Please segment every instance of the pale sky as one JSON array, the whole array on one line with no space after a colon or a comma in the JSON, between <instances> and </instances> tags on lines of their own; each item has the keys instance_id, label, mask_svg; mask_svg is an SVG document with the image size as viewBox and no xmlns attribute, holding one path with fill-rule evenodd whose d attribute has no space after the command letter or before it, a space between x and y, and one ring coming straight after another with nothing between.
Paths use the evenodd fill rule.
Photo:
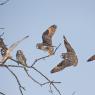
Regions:
<instances>
[{"instance_id":1,"label":"pale sky","mask_svg":"<svg viewBox=\"0 0 95 95\"><path fill-rule=\"evenodd\" d=\"M40 61L34 66L46 75L49 79L62 82L62 83L57 85L57 86L62 94L63 95L71 95L75 90L75 95L95 95L95 75L93 74L95 71L95 61L91 62L86 62L87 59L94 54L95 54L95 44L93 44L95 39L95 1L93 0L11 0L6 4L0 7L0 27L4 27L5 29L4 30L0 30L1 34L3 32L5 33L3 37L5 41L5 43L9 46L14 42L23 37L27 35L30 35L30 37L21 43L12 53L14 60L15 58L15 54L18 49L22 49L24 53L26 56L28 65L31 65L36 58L47 55L47 53L40 50L36 49L36 44L42 41L42 34L47 28L53 24L56 24L58 27L56 32L54 36L53 37L53 45L57 45L56 46L60 43L62 43L61 47L58 49L55 55L48 58ZM75 50L79 60L77 67L72 66L65 69L64 70L54 74L51 74L50 71L53 67L57 65L61 60L60 55L62 52L66 52L63 41L63 35L65 35L68 40L71 44L72 46ZM27 77L27 76L22 69L15 69L11 68L16 74L20 80L21 84L26 88L26 91L23 91L24 95L50 95L52 94L48 92L49 88L48 85L41 87L39 86ZM17 83L14 77L14 76L11 75L9 71L4 68L0 68L0 91L6 93L6 95L21 95L19 91ZM46 81L41 76L32 70L30 70L30 73L36 80L41 81ZM7 61L6 64L13 64L17 64L11 61ZM54 95L58 95L57 91L56 93L55 91Z\"/></svg>"}]
</instances>

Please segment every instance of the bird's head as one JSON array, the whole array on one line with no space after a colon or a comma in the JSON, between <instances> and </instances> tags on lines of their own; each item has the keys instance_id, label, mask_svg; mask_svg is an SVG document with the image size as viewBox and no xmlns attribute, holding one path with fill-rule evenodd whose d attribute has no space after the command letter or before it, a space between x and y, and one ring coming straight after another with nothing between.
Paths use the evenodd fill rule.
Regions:
<instances>
[{"instance_id":1,"label":"bird's head","mask_svg":"<svg viewBox=\"0 0 95 95\"><path fill-rule=\"evenodd\" d=\"M22 54L22 50L17 50L17 54Z\"/></svg>"},{"instance_id":2,"label":"bird's head","mask_svg":"<svg viewBox=\"0 0 95 95\"><path fill-rule=\"evenodd\" d=\"M57 29L57 25L53 24L55 25L50 26L53 27L55 29Z\"/></svg>"}]
</instances>

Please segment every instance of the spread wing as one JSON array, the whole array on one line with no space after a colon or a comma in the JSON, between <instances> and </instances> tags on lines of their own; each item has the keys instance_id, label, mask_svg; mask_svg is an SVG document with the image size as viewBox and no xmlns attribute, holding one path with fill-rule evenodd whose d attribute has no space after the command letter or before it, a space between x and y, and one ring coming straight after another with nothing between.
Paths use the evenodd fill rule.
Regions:
<instances>
[{"instance_id":1,"label":"spread wing","mask_svg":"<svg viewBox=\"0 0 95 95\"><path fill-rule=\"evenodd\" d=\"M30 36L25 36L25 37L20 40L19 40L14 43L9 47L9 51L11 51L19 44L24 40Z\"/></svg>"},{"instance_id":2,"label":"spread wing","mask_svg":"<svg viewBox=\"0 0 95 95\"><path fill-rule=\"evenodd\" d=\"M66 59L62 61L56 66L51 70L51 73L55 73L60 71L67 67L72 66L72 62L71 64L70 60Z\"/></svg>"},{"instance_id":3,"label":"spread wing","mask_svg":"<svg viewBox=\"0 0 95 95\"><path fill-rule=\"evenodd\" d=\"M30 36L26 36L20 40L17 41L10 46L6 51L6 55L5 55L2 57L0 57L0 63L5 63L8 58L10 58L11 54L10 54L17 46L19 44L24 40Z\"/></svg>"},{"instance_id":4,"label":"spread wing","mask_svg":"<svg viewBox=\"0 0 95 95\"><path fill-rule=\"evenodd\" d=\"M67 40L65 36L63 36L64 38L64 44L67 50L67 52L75 52L71 45L70 44Z\"/></svg>"},{"instance_id":5,"label":"spread wing","mask_svg":"<svg viewBox=\"0 0 95 95\"><path fill-rule=\"evenodd\" d=\"M42 35L42 39L44 44L52 46L52 38L56 30L57 26L55 25L53 25L49 27Z\"/></svg>"},{"instance_id":6,"label":"spread wing","mask_svg":"<svg viewBox=\"0 0 95 95\"><path fill-rule=\"evenodd\" d=\"M91 56L87 61L89 61L87 62L95 60L95 55Z\"/></svg>"}]
</instances>

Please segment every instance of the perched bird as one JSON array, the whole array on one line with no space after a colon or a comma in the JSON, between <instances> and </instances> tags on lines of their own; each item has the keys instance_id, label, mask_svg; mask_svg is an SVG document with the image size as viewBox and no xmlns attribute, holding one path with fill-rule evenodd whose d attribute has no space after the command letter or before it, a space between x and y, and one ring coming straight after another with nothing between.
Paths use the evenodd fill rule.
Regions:
<instances>
[{"instance_id":1,"label":"perched bird","mask_svg":"<svg viewBox=\"0 0 95 95\"><path fill-rule=\"evenodd\" d=\"M76 66L78 62L78 60L77 56L74 50L71 46L69 42L67 40L65 36L64 37L64 44L67 51L67 53L62 53L61 56L63 59L60 63L51 70L51 73L59 72L60 71L67 67L71 66L73 66L71 65Z\"/></svg>"},{"instance_id":2,"label":"perched bird","mask_svg":"<svg viewBox=\"0 0 95 95\"><path fill-rule=\"evenodd\" d=\"M26 36L24 37L20 40L19 40L12 44L9 48L5 49L5 47L2 51L2 55L3 54L1 58L0 56L0 63L3 64L7 61L7 60L12 58L11 53L22 41L29 37L30 36Z\"/></svg>"},{"instance_id":3,"label":"perched bird","mask_svg":"<svg viewBox=\"0 0 95 95\"><path fill-rule=\"evenodd\" d=\"M18 60L18 65L21 64L22 65L27 66L26 61L26 59L22 51L23 50L17 50L16 56L17 62Z\"/></svg>"},{"instance_id":4,"label":"perched bird","mask_svg":"<svg viewBox=\"0 0 95 95\"><path fill-rule=\"evenodd\" d=\"M87 61L87 62L95 60L95 55L94 55L90 57Z\"/></svg>"},{"instance_id":5,"label":"perched bird","mask_svg":"<svg viewBox=\"0 0 95 95\"><path fill-rule=\"evenodd\" d=\"M57 28L57 26L55 25L51 25L44 33L43 31L42 38L42 43L37 43L36 47L38 47L36 48L44 51L47 51L49 55L52 55L54 51L54 46L52 44L52 38Z\"/></svg>"},{"instance_id":6,"label":"perched bird","mask_svg":"<svg viewBox=\"0 0 95 95\"><path fill-rule=\"evenodd\" d=\"M24 66L24 70L27 71L26 67L27 67L26 59L24 54L23 54L22 50L17 50L16 57L16 58L18 62L18 66L20 64Z\"/></svg>"}]
</instances>

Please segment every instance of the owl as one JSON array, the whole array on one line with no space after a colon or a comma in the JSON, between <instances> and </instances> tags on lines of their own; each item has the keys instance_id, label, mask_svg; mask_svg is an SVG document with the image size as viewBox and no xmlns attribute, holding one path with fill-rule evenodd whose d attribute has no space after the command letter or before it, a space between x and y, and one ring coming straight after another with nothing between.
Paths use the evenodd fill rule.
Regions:
<instances>
[{"instance_id":1,"label":"owl","mask_svg":"<svg viewBox=\"0 0 95 95\"><path fill-rule=\"evenodd\" d=\"M21 64L22 65L27 66L26 61L26 59L22 51L23 50L17 50L16 56L17 62L18 60L18 65Z\"/></svg>"},{"instance_id":2,"label":"owl","mask_svg":"<svg viewBox=\"0 0 95 95\"><path fill-rule=\"evenodd\" d=\"M62 53L61 56L63 60L56 66L51 70L51 73L55 73L60 71L67 67L72 66L77 66L78 60L77 56L74 50L71 46L69 42L67 40L65 36L64 37L64 44L67 51L66 53Z\"/></svg>"},{"instance_id":3,"label":"owl","mask_svg":"<svg viewBox=\"0 0 95 95\"><path fill-rule=\"evenodd\" d=\"M90 57L87 61L87 62L95 60L95 55L94 55Z\"/></svg>"},{"instance_id":4,"label":"owl","mask_svg":"<svg viewBox=\"0 0 95 95\"><path fill-rule=\"evenodd\" d=\"M52 38L57 28L57 26L55 25L51 25L44 33L43 31L42 38L42 43L37 43L36 48L44 51L47 51L49 55L52 55L54 51L54 46L52 44Z\"/></svg>"}]
</instances>

